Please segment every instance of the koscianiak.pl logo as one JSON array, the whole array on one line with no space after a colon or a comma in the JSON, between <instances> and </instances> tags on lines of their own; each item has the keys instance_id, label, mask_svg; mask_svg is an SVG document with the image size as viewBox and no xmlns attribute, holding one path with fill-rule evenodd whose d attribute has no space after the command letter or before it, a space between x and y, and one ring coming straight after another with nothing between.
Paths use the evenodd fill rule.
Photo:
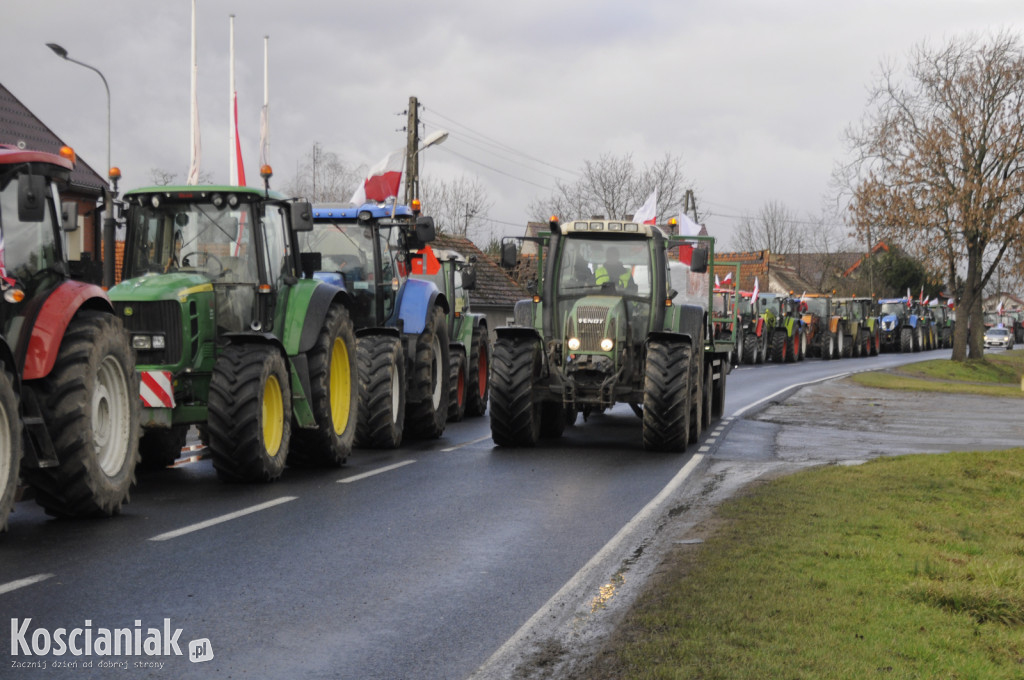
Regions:
<instances>
[{"instance_id":1,"label":"koscianiak.pl logo","mask_svg":"<svg viewBox=\"0 0 1024 680\"><path fill-rule=\"evenodd\" d=\"M113 628L95 627L90 619L84 620L84 625L69 628L61 627L53 630L43 627L32 628L32 618L11 618L10 652L12 659L12 667L39 668L64 666L68 667L117 666L124 668L161 668L167 662L156 657L186 656L181 648L180 636L184 630L173 627L169 618L164 619L160 628L144 627L141 620L135 620L133 627ZM208 638L199 638L188 643L187 658L194 663L208 661L213 658L212 646Z\"/></svg>"}]
</instances>

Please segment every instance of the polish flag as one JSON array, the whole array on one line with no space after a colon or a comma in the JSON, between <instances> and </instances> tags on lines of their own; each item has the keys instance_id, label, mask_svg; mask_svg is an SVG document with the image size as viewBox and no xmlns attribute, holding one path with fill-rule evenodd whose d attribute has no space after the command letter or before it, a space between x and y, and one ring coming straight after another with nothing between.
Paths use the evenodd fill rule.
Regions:
<instances>
[{"instance_id":1,"label":"polish flag","mask_svg":"<svg viewBox=\"0 0 1024 680\"><path fill-rule=\"evenodd\" d=\"M699 235L701 227L695 222L685 213L681 212L678 217L678 223L679 235L684 236L694 236Z\"/></svg>"},{"instance_id":2,"label":"polish flag","mask_svg":"<svg viewBox=\"0 0 1024 680\"><path fill-rule=\"evenodd\" d=\"M1003 303L1004 302L1000 301L997 308L997 314L1001 316L1002 314L1003 316Z\"/></svg>"},{"instance_id":3,"label":"polish flag","mask_svg":"<svg viewBox=\"0 0 1024 680\"><path fill-rule=\"evenodd\" d=\"M757 277L755 277L755 282L751 297L751 302L752 304L756 303L759 293L759 282Z\"/></svg>"},{"instance_id":4,"label":"polish flag","mask_svg":"<svg viewBox=\"0 0 1024 680\"><path fill-rule=\"evenodd\" d=\"M639 223L650 225L656 224L657 200L657 189L655 189L642 206L638 209L634 215L633 220Z\"/></svg>"},{"instance_id":5,"label":"polish flag","mask_svg":"<svg viewBox=\"0 0 1024 680\"><path fill-rule=\"evenodd\" d=\"M727 285L732 283L732 280L733 272L729 271L725 276L722 283Z\"/></svg>"},{"instance_id":6,"label":"polish flag","mask_svg":"<svg viewBox=\"0 0 1024 680\"><path fill-rule=\"evenodd\" d=\"M234 92L232 97L233 117L232 133L233 135L233 166L236 176L231 178L235 185L243 187L246 186L245 174L240 142L238 127L237 98L237 92Z\"/></svg>"},{"instance_id":7,"label":"polish flag","mask_svg":"<svg viewBox=\"0 0 1024 680\"><path fill-rule=\"evenodd\" d=\"M350 200L353 205L360 206L370 201L381 203L392 197L397 197L404 167L405 153L404 147L391 153L380 162L371 168L367 177L364 182L356 191Z\"/></svg>"},{"instance_id":8,"label":"polish flag","mask_svg":"<svg viewBox=\"0 0 1024 680\"><path fill-rule=\"evenodd\" d=\"M953 298L949 298L947 302L947 307L948 305L949 309L953 309L954 307L954 300Z\"/></svg>"}]
</instances>

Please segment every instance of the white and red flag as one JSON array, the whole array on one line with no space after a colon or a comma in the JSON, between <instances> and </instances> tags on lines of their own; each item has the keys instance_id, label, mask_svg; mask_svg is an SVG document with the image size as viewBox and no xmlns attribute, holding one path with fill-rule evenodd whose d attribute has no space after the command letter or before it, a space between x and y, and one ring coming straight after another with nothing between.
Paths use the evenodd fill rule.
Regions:
<instances>
[{"instance_id":1,"label":"white and red flag","mask_svg":"<svg viewBox=\"0 0 1024 680\"><path fill-rule=\"evenodd\" d=\"M678 217L678 225L679 235L684 236L694 236L699 235L701 227L688 216L685 212L681 212Z\"/></svg>"},{"instance_id":2,"label":"white and red flag","mask_svg":"<svg viewBox=\"0 0 1024 680\"><path fill-rule=\"evenodd\" d=\"M404 147L391 153L370 169L367 177L351 198L350 203L356 206L360 206L368 202L385 202L388 198L397 197L401 181L405 157Z\"/></svg>"},{"instance_id":3,"label":"white and red flag","mask_svg":"<svg viewBox=\"0 0 1024 680\"><path fill-rule=\"evenodd\" d=\"M729 271L725 276L723 280L723 285L728 285L732 283L733 272Z\"/></svg>"},{"instance_id":4,"label":"white and red flag","mask_svg":"<svg viewBox=\"0 0 1024 680\"><path fill-rule=\"evenodd\" d=\"M751 297L751 301L752 305L756 303L759 293L759 282L757 277L755 277L755 281L754 286Z\"/></svg>"},{"instance_id":5,"label":"white and red flag","mask_svg":"<svg viewBox=\"0 0 1024 680\"><path fill-rule=\"evenodd\" d=\"M1003 316L1003 309L1004 309L1002 300L1000 301L997 308L997 314L1001 316L1002 314Z\"/></svg>"},{"instance_id":6,"label":"white and red flag","mask_svg":"<svg viewBox=\"0 0 1024 680\"><path fill-rule=\"evenodd\" d=\"M657 202L657 189L655 189L646 200L642 206L635 212L633 220L638 223L652 225L656 224Z\"/></svg>"},{"instance_id":7,"label":"white and red flag","mask_svg":"<svg viewBox=\"0 0 1024 680\"><path fill-rule=\"evenodd\" d=\"M951 309L953 309L955 304L953 298L949 298L947 302L947 306Z\"/></svg>"}]
</instances>

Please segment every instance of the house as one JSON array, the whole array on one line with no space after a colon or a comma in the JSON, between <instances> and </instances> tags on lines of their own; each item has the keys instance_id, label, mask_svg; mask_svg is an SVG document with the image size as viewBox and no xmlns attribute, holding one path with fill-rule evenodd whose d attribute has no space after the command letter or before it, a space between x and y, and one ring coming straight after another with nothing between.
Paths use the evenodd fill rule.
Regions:
<instances>
[{"instance_id":1,"label":"house","mask_svg":"<svg viewBox=\"0 0 1024 680\"><path fill-rule=\"evenodd\" d=\"M102 251L100 230L97 226L101 220L97 205L109 183L79 156L70 177L69 186L61 188L62 201L73 201L78 204L79 229L67 235L68 259L74 262L91 262L97 266L101 259L96 255ZM57 154L64 145L75 147L65 142L35 115L12 93L0 83L0 143ZM98 280L98 270L93 274L88 274L87 278Z\"/></svg>"},{"instance_id":2,"label":"house","mask_svg":"<svg viewBox=\"0 0 1024 680\"><path fill-rule=\"evenodd\" d=\"M484 253L468 238L438 233L431 247L436 250L442 249L453 250L468 259L476 257L476 288L469 292L470 306L473 312L486 314L488 325L494 340L494 328L513 324L514 305L517 301L529 297L529 293L512 279L496 261Z\"/></svg>"}]
</instances>

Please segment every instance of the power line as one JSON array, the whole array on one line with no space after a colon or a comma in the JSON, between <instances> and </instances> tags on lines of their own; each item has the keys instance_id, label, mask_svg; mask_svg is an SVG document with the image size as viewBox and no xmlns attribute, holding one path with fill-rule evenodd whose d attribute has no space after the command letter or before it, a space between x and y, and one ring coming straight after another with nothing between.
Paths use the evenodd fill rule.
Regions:
<instances>
[{"instance_id":1,"label":"power line","mask_svg":"<svg viewBox=\"0 0 1024 680\"><path fill-rule=\"evenodd\" d=\"M469 162L485 168L491 171L544 190L550 190L550 186L545 186L516 176L483 163L444 146L439 146L437 150L457 156Z\"/></svg>"}]
</instances>

